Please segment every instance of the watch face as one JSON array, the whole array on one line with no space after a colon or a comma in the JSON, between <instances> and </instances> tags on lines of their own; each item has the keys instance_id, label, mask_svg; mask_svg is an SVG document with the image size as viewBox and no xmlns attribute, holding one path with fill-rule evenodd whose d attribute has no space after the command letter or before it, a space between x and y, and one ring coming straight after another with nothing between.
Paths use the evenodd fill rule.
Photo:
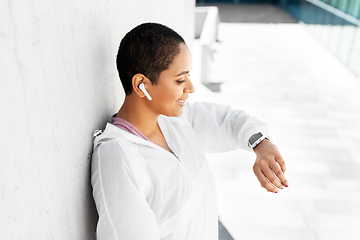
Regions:
<instances>
[{"instance_id":1,"label":"watch face","mask_svg":"<svg viewBox=\"0 0 360 240\"><path fill-rule=\"evenodd\" d=\"M264 135L260 132L252 136L249 140L249 144L252 145L260 138Z\"/></svg>"}]
</instances>

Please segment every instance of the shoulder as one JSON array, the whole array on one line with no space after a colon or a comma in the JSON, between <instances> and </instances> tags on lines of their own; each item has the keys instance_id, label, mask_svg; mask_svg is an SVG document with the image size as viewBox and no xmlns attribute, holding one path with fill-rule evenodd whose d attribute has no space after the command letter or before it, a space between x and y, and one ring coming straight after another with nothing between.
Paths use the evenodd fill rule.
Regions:
<instances>
[{"instance_id":1,"label":"shoulder","mask_svg":"<svg viewBox=\"0 0 360 240\"><path fill-rule=\"evenodd\" d=\"M108 161L120 161L124 163L128 163L130 160L133 161L139 160L140 157L138 153L139 153L139 144L132 142L125 138L127 137L120 137L118 138L110 139L106 141L100 141L96 148L94 149L93 158L100 157L107 160Z\"/></svg>"},{"instance_id":2,"label":"shoulder","mask_svg":"<svg viewBox=\"0 0 360 240\"><path fill-rule=\"evenodd\" d=\"M120 138L119 139L115 139L100 144L95 150L92 157L92 172L93 174L98 171L111 175L116 176L117 179L126 178L130 179L133 184L142 192L146 195L149 191L149 187L150 181L149 174L147 170L147 163L142 154L140 149L137 149L142 146L126 140L127 139Z\"/></svg>"},{"instance_id":3,"label":"shoulder","mask_svg":"<svg viewBox=\"0 0 360 240\"><path fill-rule=\"evenodd\" d=\"M94 150L92 156L92 169L96 169L100 167L113 166L119 166L127 163L127 158L123 147L122 146L117 140L113 139L114 140L99 143Z\"/></svg>"}]
</instances>

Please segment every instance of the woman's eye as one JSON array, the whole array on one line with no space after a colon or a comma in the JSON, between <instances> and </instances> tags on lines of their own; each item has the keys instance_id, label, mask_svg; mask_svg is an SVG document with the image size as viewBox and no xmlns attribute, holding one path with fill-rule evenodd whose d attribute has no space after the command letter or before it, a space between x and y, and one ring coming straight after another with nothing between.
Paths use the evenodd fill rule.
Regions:
<instances>
[{"instance_id":1,"label":"woman's eye","mask_svg":"<svg viewBox=\"0 0 360 240\"><path fill-rule=\"evenodd\" d=\"M180 84L181 84L186 81L184 80L177 80L176 82Z\"/></svg>"}]
</instances>

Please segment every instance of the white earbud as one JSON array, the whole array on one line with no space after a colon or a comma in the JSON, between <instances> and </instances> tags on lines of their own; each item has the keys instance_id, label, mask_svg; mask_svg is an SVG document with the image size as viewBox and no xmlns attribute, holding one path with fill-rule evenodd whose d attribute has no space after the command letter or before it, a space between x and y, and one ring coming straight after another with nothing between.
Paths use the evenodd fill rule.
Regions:
<instances>
[{"instance_id":1,"label":"white earbud","mask_svg":"<svg viewBox=\"0 0 360 240\"><path fill-rule=\"evenodd\" d=\"M145 88L145 84L143 83L142 82L139 86L140 89L145 95L148 99L149 100L151 101L152 99L148 92L147 92Z\"/></svg>"}]
</instances>

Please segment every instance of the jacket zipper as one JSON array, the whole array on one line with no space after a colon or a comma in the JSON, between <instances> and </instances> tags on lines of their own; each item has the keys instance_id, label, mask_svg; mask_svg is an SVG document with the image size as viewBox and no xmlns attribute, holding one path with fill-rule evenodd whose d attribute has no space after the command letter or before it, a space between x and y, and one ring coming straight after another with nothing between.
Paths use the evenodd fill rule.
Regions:
<instances>
[{"instance_id":1,"label":"jacket zipper","mask_svg":"<svg viewBox=\"0 0 360 240\"><path fill-rule=\"evenodd\" d=\"M188 169L182 161L179 156L172 151L173 152L170 152L159 146L155 144L153 145L157 146L155 147L162 150L160 151L165 151L175 157L178 162L179 162L181 166L187 174L191 181L193 182L194 180L194 178Z\"/></svg>"},{"instance_id":2,"label":"jacket zipper","mask_svg":"<svg viewBox=\"0 0 360 240\"><path fill-rule=\"evenodd\" d=\"M173 154L180 164L185 171L192 181L194 180L194 178L188 169L182 161L179 156L177 156L174 152Z\"/></svg>"}]
</instances>

